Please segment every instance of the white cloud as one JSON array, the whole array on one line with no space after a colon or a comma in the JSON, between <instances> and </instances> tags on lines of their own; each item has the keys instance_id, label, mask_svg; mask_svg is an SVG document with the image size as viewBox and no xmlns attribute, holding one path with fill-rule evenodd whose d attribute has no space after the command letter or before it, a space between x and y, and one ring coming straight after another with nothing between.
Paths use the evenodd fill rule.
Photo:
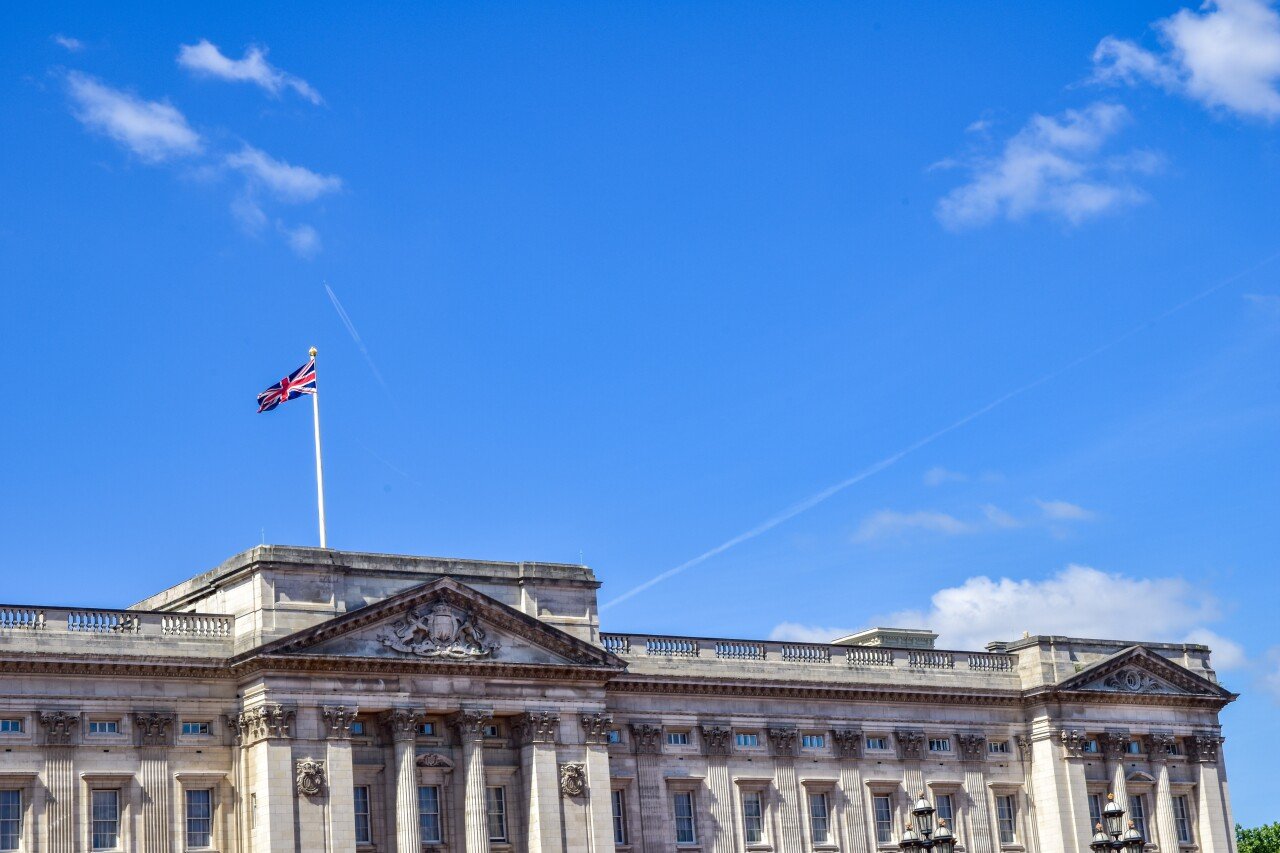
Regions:
<instances>
[{"instance_id":1,"label":"white cloud","mask_svg":"<svg viewBox=\"0 0 1280 853\"><path fill-rule=\"evenodd\" d=\"M1041 213L1073 224L1141 202L1146 196L1129 182L1128 176L1137 170L1122 159L1101 157L1101 149L1129 121L1129 113L1122 105L1098 102L1079 110L1070 109L1057 116L1036 115L1006 143L998 155L972 158L964 164L971 174L969 182L953 190L938 202L935 213L944 225L955 230L984 225L1003 217L1015 222Z\"/></svg>"},{"instance_id":2,"label":"white cloud","mask_svg":"<svg viewBox=\"0 0 1280 853\"><path fill-rule=\"evenodd\" d=\"M949 482L964 482L968 480L968 476L960 472L952 471L940 466L935 466L926 471L923 477L923 481L927 486L934 487L942 485Z\"/></svg>"},{"instance_id":3,"label":"white cloud","mask_svg":"<svg viewBox=\"0 0 1280 853\"><path fill-rule=\"evenodd\" d=\"M1013 516L993 504L986 504L981 509L989 525L996 528L1007 529L1021 527L1023 523Z\"/></svg>"},{"instance_id":4,"label":"white cloud","mask_svg":"<svg viewBox=\"0 0 1280 853\"><path fill-rule=\"evenodd\" d=\"M319 233L310 225L306 224L290 227L278 222L278 228L284 236L288 245L299 257L309 260L319 253L322 247Z\"/></svg>"},{"instance_id":5,"label":"white cloud","mask_svg":"<svg viewBox=\"0 0 1280 853\"><path fill-rule=\"evenodd\" d=\"M1035 502L1040 508L1044 518L1053 521L1075 521L1090 520L1095 517L1095 513L1080 506L1066 501L1054 500L1047 501L1036 499Z\"/></svg>"},{"instance_id":6,"label":"white cloud","mask_svg":"<svg viewBox=\"0 0 1280 853\"><path fill-rule=\"evenodd\" d=\"M322 175L305 168L274 159L261 150L245 145L240 152L226 156L227 165L243 172L282 201L293 203L312 201L324 194L338 190L342 185L341 179L333 175Z\"/></svg>"},{"instance_id":7,"label":"white cloud","mask_svg":"<svg viewBox=\"0 0 1280 853\"><path fill-rule=\"evenodd\" d=\"M781 622L771 630L768 639L776 641L785 641L815 643L828 643L837 638L853 633L854 629L808 625L789 622Z\"/></svg>"},{"instance_id":8,"label":"white cloud","mask_svg":"<svg viewBox=\"0 0 1280 853\"><path fill-rule=\"evenodd\" d=\"M56 34L51 37L54 42L69 51L74 53L82 51L85 47L84 43L78 39L61 34Z\"/></svg>"},{"instance_id":9,"label":"white cloud","mask_svg":"<svg viewBox=\"0 0 1280 853\"><path fill-rule=\"evenodd\" d=\"M249 82L259 86L272 95L278 97L284 89L291 89L311 103L319 105L324 102L318 92L303 79L287 73L267 62L265 48L254 46L248 47L243 58L236 61L223 54L218 47L207 40L202 39L194 45L181 45L177 60L178 64L198 75L234 82Z\"/></svg>"},{"instance_id":10,"label":"white cloud","mask_svg":"<svg viewBox=\"0 0 1280 853\"><path fill-rule=\"evenodd\" d=\"M93 78L77 72L67 74L68 89L73 105L73 113L85 126L111 137L148 162L159 162L170 158L198 153L201 149L201 139L178 110L167 103L143 100L134 95L108 86Z\"/></svg>"},{"instance_id":11,"label":"white cloud","mask_svg":"<svg viewBox=\"0 0 1280 853\"><path fill-rule=\"evenodd\" d=\"M1210 107L1223 108L1241 115L1273 120L1280 116L1280 16L1266 0L1207 0L1198 11L1183 9L1153 24L1163 45L1160 52L1149 51L1132 42L1107 36L1094 52L1095 81L1131 85L1150 83L1184 95Z\"/></svg>"},{"instance_id":12,"label":"white cloud","mask_svg":"<svg viewBox=\"0 0 1280 853\"><path fill-rule=\"evenodd\" d=\"M261 233L268 223L267 215L252 197L245 195L240 195L231 202L230 209L233 216L240 224L247 233L256 235Z\"/></svg>"},{"instance_id":13,"label":"white cloud","mask_svg":"<svg viewBox=\"0 0 1280 853\"><path fill-rule=\"evenodd\" d=\"M890 510L881 510L874 513L863 521L854 535L854 541L865 542L910 530L924 530L951 535L972 532L972 526L946 513L930 511L919 511L906 513Z\"/></svg>"},{"instance_id":14,"label":"white cloud","mask_svg":"<svg viewBox=\"0 0 1280 853\"><path fill-rule=\"evenodd\" d=\"M1181 639L1185 642L1206 645L1213 651L1211 661L1215 671L1238 669L1246 665L1247 661L1246 653L1241 645L1213 631L1203 628L1198 628L1191 631Z\"/></svg>"}]
</instances>

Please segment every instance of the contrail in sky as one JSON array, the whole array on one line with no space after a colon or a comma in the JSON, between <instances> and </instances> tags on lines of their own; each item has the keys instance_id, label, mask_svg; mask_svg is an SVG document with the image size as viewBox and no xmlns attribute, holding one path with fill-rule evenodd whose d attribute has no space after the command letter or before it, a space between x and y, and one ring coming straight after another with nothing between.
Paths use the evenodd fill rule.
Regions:
<instances>
[{"instance_id":1,"label":"contrail in sky","mask_svg":"<svg viewBox=\"0 0 1280 853\"><path fill-rule=\"evenodd\" d=\"M1014 399L1050 381L1113 348L1153 325L1183 310L1280 258L1278 251L1250 267L1223 280L1129 329L1123 333L1046 374L1008 392L953 422L863 469L855 474L820 491L782 511L750 529L687 561L663 572L636 586L600 606L601 610L617 605L740 544L755 538L796 517L866 479L894 465L907 456Z\"/></svg>"},{"instance_id":2,"label":"contrail in sky","mask_svg":"<svg viewBox=\"0 0 1280 853\"><path fill-rule=\"evenodd\" d=\"M353 323L332 288L325 282L324 287L341 321L347 330L378 381L394 403L395 398L381 373L374 362Z\"/></svg>"}]
</instances>

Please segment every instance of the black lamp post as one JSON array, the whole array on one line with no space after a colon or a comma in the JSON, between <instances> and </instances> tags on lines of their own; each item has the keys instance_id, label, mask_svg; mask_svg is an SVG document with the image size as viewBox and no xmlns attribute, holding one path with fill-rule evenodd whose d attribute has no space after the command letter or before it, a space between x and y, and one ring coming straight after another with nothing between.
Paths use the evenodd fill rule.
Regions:
<instances>
[{"instance_id":1,"label":"black lamp post","mask_svg":"<svg viewBox=\"0 0 1280 853\"><path fill-rule=\"evenodd\" d=\"M1114 794L1108 794L1108 801L1102 812L1102 822L1096 823L1095 832L1089 846L1096 853L1142 853L1145 843L1144 837L1136 828L1133 821L1129 821L1126 832L1124 819L1125 811L1115 800Z\"/></svg>"},{"instance_id":2,"label":"black lamp post","mask_svg":"<svg viewBox=\"0 0 1280 853\"><path fill-rule=\"evenodd\" d=\"M936 849L937 853L954 853L955 837L947 827L945 820L938 820L935 830L934 816L936 810L922 792L912 808L913 823L907 825L898 846L905 853L917 853Z\"/></svg>"}]
</instances>

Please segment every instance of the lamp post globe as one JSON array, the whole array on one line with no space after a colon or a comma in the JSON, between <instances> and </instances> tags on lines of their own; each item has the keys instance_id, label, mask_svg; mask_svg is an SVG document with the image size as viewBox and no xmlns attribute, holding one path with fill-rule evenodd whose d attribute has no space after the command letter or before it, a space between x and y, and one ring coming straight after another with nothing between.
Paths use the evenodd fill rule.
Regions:
<instances>
[{"instance_id":1,"label":"lamp post globe","mask_svg":"<svg viewBox=\"0 0 1280 853\"><path fill-rule=\"evenodd\" d=\"M1095 824L1095 831L1088 846L1095 853L1142 853L1145 846L1145 839L1132 820L1127 823L1127 832L1124 819L1125 811L1115 800L1114 794L1108 794L1108 801L1102 812L1102 820Z\"/></svg>"},{"instance_id":2,"label":"lamp post globe","mask_svg":"<svg viewBox=\"0 0 1280 853\"><path fill-rule=\"evenodd\" d=\"M947 826L945 819L940 819L932 840L937 853L954 853L956 839Z\"/></svg>"},{"instance_id":3,"label":"lamp post globe","mask_svg":"<svg viewBox=\"0 0 1280 853\"><path fill-rule=\"evenodd\" d=\"M928 838L933 834L935 809L931 803L926 799L923 790L913 805L912 810L915 825L923 837Z\"/></svg>"},{"instance_id":4,"label":"lamp post globe","mask_svg":"<svg viewBox=\"0 0 1280 853\"><path fill-rule=\"evenodd\" d=\"M1101 812L1107 834L1114 838L1119 838L1125 829L1124 819L1125 811L1116 801L1113 793L1109 793L1107 803Z\"/></svg>"},{"instance_id":5,"label":"lamp post globe","mask_svg":"<svg viewBox=\"0 0 1280 853\"><path fill-rule=\"evenodd\" d=\"M921 792L911 808L912 819L905 827L897 846L905 853L954 853L956 840L945 821L940 819L935 823L936 808L926 797L925 793Z\"/></svg>"}]
</instances>

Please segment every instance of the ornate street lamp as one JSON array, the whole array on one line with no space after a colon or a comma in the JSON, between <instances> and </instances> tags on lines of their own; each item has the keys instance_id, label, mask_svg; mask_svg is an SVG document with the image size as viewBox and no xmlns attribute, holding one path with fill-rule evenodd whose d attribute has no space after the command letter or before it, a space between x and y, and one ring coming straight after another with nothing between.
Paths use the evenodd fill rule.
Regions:
<instances>
[{"instance_id":1,"label":"ornate street lamp","mask_svg":"<svg viewBox=\"0 0 1280 853\"><path fill-rule=\"evenodd\" d=\"M1133 821L1129 821L1126 832L1124 818L1125 810L1115 801L1114 794L1108 794L1108 801L1102 812L1102 821L1096 824L1095 831L1089 846L1096 853L1142 853L1145 843L1143 835L1137 830Z\"/></svg>"},{"instance_id":2,"label":"ornate street lamp","mask_svg":"<svg viewBox=\"0 0 1280 853\"><path fill-rule=\"evenodd\" d=\"M909 823L904 830L899 846L903 853L917 853L936 849L937 853L954 853L955 837L948 828L945 820L938 820L936 830L934 823L935 809L922 792L912 808L913 823Z\"/></svg>"}]
</instances>

